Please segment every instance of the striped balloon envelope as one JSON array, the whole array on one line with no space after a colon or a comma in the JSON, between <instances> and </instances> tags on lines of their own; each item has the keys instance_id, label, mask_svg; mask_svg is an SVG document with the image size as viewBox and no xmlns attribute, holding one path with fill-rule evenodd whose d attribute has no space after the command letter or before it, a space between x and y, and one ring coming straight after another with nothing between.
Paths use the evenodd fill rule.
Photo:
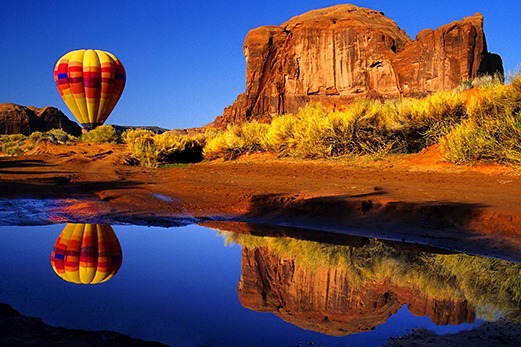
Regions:
<instances>
[{"instance_id":1,"label":"striped balloon envelope","mask_svg":"<svg viewBox=\"0 0 521 347\"><path fill-rule=\"evenodd\" d=\"M104 123L116 105L123 91L126 80L126 72L121 62L111 53L99 50L86 49L72 51L61 57L55 65L54 74L54 79L60 95L69 109L86 130L90 130Z\"/></svg>"},{"instance_id":2,"label":"striped balloon envelope","mask_svg":"<svg viewBox=\"0 0 521 347\"><path fill-rule=\"evenodd\" d=\"M118 240L111 226L107 225L83 224L67 224L56 241L50 259L53 270L63 279L66 281L79 284L95 284L105 282L114 276L122 265L122 251Z\"/></svg>"}]
</instances>

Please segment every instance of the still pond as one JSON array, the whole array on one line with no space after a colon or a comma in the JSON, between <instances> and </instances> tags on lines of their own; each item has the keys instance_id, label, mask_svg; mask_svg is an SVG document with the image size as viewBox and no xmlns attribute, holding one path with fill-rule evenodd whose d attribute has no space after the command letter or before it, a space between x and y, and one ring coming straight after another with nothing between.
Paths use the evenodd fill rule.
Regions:
<instances>
[{"instance_id":1,"label":"still pond","mask_svg":"<svg viewBox=\"0 0 521 347\"><path fill-rule=\"evenodd\" d=\"M193 225L169 228L124 225L106 226L59 224L44 226L1 226L0 231L0 302L8 304L24 315L38 317L48 325L90 330L109 330L150 341L157 341L174 346L295 346L299 345L344 346L379 346L391 337L401 335L418 327L423 327L442 335L475 328L487 320L520 316L521 265L500 260L426 249L416 250L389 242L338 235L322 239L311 233L234 223L216 225ZM99 245L104 261L86 260L66 249L75 236L65 235L80 230L94 230L94 236L83 236L83 242L90 242L93 253Z\"/></svg>"}]
</instances>

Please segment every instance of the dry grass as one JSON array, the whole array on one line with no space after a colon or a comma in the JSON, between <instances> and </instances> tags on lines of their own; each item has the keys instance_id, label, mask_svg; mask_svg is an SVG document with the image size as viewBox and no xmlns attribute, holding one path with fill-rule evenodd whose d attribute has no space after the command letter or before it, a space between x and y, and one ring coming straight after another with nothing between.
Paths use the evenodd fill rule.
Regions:
<instances>
[{"instance_id":1,"label":"dry grass","mask_svg":"<svg viewBox=\"0 0 521 347\"><path fill-rule=\"evenodd\" d=\"M86 133L82 134L80 139L85 142L94 143L110 143L115 142L113 143L119 142L120 139L115 130L112 126L108 125L101 125L91 130Z\"/></svg>"},{"instance_id":2,"label":"dry grass","mask_svg":"<svg viewBox=\"0 0 521 347\"><path fill-rule=\"evenodd\" d=\"M274 117L271 124L246 123L241 126L231 124L223 131L217 131L207 138L204 154L205 159L211 160L221 158L228 160L234 159L242 154L256 152L271 152L280 157L309 158L329 158L343 156L369 156L377 158L396 153L416 153L428 146L439 143L445 158L453 163L466 163L480 161L490 161L514 164L521 164L521 129L520 124L521 74L511 76L510 84L505 85L500 78L483 77L468 83L457 90L439 92L422 99L407 98L383 102L376 100L357 100L341 111L332 111L317 103L312 103L303 108L295 115L287 114Z\"/></svg>"},{"instance_id":3,"label":"dry grass","mask_svg":"<svg viewBox=\"0 0 521 347\"><path fill-rule=\"evenodd\" d=\"M149 130L139 129L132 129L124 132L122 137L127 146L142 166L149 167L157 167L164 164L197 162L202 160L202 150L205 139L204 136L192 137L170 133L156 134Z\"/></svg>"},{"instance_id":4,"label":"dry grass","mask_svg":"<svg viewBox=\"0 0 521 347\"><path fill-rule=\"evenodd\" d=\"M46 141L55 144L62 144L75 142L78 139L73 136L60 129L52 129L44 133L37 131L27 136L20 134L0 135L0 154L8 156L15 156L22 155L26 152L34 148L43 141Z\"/></svg>"},{"instance_id":5,"label":"dry grass","mask_svg":"<svg viewBox=\"0 0 521 347\"><path fill-rule=\"evenodd\" d=\"M505 85L498 82L486 84L470 96L467 101L466 112L467 116L465 120L456 125L440 142L442 152L448 160L457 163L470 163L478 161L489 161L514 164L521 164L521 75L513 76L509 85Z\"/></svg>"}]
</instances>

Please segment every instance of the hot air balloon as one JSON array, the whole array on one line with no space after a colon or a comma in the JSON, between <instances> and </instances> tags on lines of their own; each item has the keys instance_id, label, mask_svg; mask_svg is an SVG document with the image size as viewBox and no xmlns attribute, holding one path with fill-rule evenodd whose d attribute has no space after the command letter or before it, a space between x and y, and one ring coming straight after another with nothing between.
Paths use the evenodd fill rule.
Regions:
<instances>
[{"instance_id":1,"label":"hot air balloon","mask_svg":"<svg viewBox=\"0 0 521 347\"><path fill-rule=\"evenodd\" d=\"M58 90L66 105L86 130L90 130L104 123L120 98L124 88L126 79L125 69L120 61L111 53L99 50L75 50L68 53L59 59L55 66L54 73L54 79Z\"/></svg>"},{"instance_id":2,"label":"hot air balloon","mask_svg":"<svg viewBox=\"0 0 521 347\"><path fill-rule=\"evenodd\" d=\"M56 241L51 256L51 264L53 269L60 277L66 281L81 284L95 284L107 281L115 275L121 266L122 260L122 251L118 240L111 226L106 225L84 224L67 224Z\"/></svg>"}]
</instances>

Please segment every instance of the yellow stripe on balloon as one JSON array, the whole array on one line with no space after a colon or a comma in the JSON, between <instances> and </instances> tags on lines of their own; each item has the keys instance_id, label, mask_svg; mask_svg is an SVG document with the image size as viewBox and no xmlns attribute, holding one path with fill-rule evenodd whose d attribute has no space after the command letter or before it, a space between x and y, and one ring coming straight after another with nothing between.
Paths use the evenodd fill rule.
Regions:
<instances>
[{"instance_id":1,"label":"yellow stripe on balloon","mask_svg":"<svg viewBox=\"0 0 521 347\"><path fill-rule=\"evenodd\" d=\"M111 278L116 274L120 267L122 262L122 254L121 247L113 230L109 225L68 224L59 236L51 253L51 264L55 272L63 279L69 282L80 284L95 284L104 282Z\"/></svg>"},{"instance_id":2,"label":"yellow stripe on balloon","mask_svg":"<svg viewBox=\"0 0 521 347\"><path fill-rule=\"evenodd\" d=\"M96 226L91 224L85 225L82 237L81 248L79 263L79 278L81 283L86 284L91 283L96 274L97 260L96 258L93 262L93 257L97 252L98 245L97 238Z\"/></svg>"},{"instance_id":3,"label":"yellow stripe on balloon","mask_svg":"<svg viewBox=\"0 0 521 347\"><path fill-rule=\"evenodd\" d=\"M99 59L102 70L102 80L101 86L99 107L97 117L97 119L106 119L105 115L111 112L107 112L109 105L110 95L113 89L113 85L102 81L111 81L115 78L115 74L113 66L114 64L114 60L107 52L103 52L99 51L98 54Z\"/></svg>"},{"instance_id":4,"label":"yellow stripe on balloon","mask_svg":"<svg viewBox=\"0 0 521 347\"><path fill-rule=\"evenodd\" d=\"M93 50L87 50L84 55L83 60L84 89L85 96L88 116L87 117L89 123L95 123L97 119L99 103L99 92L100 86L98 85L90 87L87 83L89 77L87 74L99 75L99 79L101 79L101 67L97 52Z\"/></svg>"},{"instance_id":5,"label":"yellow stripe on balloon","mask_svg":"<svg viewBox=\"0 0 521 347\"><path fill-rule=\"evenodd\" d=\"M69 83L60 84L58 87L59 92L65 103L76 118L81 122L82 116L80 111L75 102ZM68 66L69 62L72 52L69 52L60 59L55 66L55 72L57 72L60 65ZM57 76L55 76L55 82L59 82Z\"/></svg>"},{"instance_id":6,"label":"yellow stripe on balloon","mask_svg":"<svg viewBox=\"0 0 521 347\"><path fill-rule=\"evenodd\" d=\"M65 258L65 276L68 281L76 283L81 283L79 271L79 258L81 250L81 243L83 235L83 225L79 224L75 224L73 232L67 246L67 254Z\"/></svg>"},{"instance_id":7,"label":"yellow stripe on balloon","mask_svg":"<svg viewBox=\"0 0 521 347\"><path fill-rule=\"evenodd\" d=\"M96 273L91 283L99 283L105 280L108 280L107 276L109 275L106 265L110 259L110 253L106 244L107 241L105 235L106 234L103 229L104 226L98 224L97 229L97 235L99 248L98 249L98 255ZM99 265L103 264L104 266L103 268Z\"/></svg>"},{"instance_id":8,"label":"yellow stripe on balloon","mask_svg":"<svg viewBox=\"0 0 521 347\"><path fill-rule=\"evenodd\" d=\"M70 84L75 103L80 113L80 117L79 119L81 123L85 123L89 122L88 112L86 104L85 95L83 84L83 57L86 50L78 50L73 52L69 60L69 79L73 81Z\"/></svg>"}]
</instances>

